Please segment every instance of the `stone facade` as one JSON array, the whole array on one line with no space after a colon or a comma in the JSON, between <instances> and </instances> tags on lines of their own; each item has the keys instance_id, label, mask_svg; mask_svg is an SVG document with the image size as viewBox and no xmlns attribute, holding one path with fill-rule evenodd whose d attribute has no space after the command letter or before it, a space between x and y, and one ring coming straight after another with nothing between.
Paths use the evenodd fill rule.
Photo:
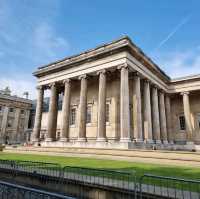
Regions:
<instances>
[{"instance_id":1,"label":"stone facade","mask_svg":"<svg viewBox=\"0 0 200 199\"><path fill-rule=\"evenodd\" d=\"M39 68L34 74L38 79L38 96L35 120L35 124L32 136L32 141L37 144L39 141L42 146L71 146L121 148L147 147L170 148L179 148L179 145L190 146L197 146L200 142L200 76L190 76L177 79L172 79L168 76L137 47L136 47L128 37L123 38L82 53ZM44 101L44 90L50 90L49 112L43 112ZM58 99L62 96L63 101L62 106L62 110L58 110Z\"/></svg>"},{"instance_id":2,"label":"stone facade","mask_svg":"<svg viewBox=\"0 0 200 199\"><path fill-rule=\"evenodd\" d=\"M26 139L28 139L28 135L27 132L29 123L31 108L32 110L32 101L24 98L20 98L15 96L11 96L10 93L5 92L1 91L3 92L0 92L0 143L3 144L17 144L26 142Z\"/></svg>"}]
</instances>

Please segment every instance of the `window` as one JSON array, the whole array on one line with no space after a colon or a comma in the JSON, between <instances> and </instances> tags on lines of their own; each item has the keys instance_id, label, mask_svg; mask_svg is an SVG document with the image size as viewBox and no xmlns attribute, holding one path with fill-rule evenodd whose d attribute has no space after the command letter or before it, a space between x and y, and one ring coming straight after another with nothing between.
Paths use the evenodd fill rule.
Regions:
<instances>
[{"instance_id":1,"label":"window","mask_svg":"<svg viewBox=\"0 0 200 199\"><path fill-rule=\"evenodd\" d=\"M9 108L9 112L12 113L14 112L14 108Z\"/></svg>"},{"instance_id":2,"label":"window","mask_svg":"<svg viewBox=\"0 0 200 199\"><path fill-rule=\"evenodd\" d=\"M76 108L72 108L71 110L70 119L70 125L75 125L76 117Z\"/></svg>"},{"instance_id":3,"label":"window","mask_svg":"<svg viewBox=\"0 0 200 199\"><path fill-rule=\"evenodd\" d=\"M59 140L61 135L61 133L59 132L57 132L57 140Z\"/></svg>"},{"instance_id":4,"label":"window","mask_svg":"<svg viewBox=\"0 0 200 199\"><path fill-rule=\"evenodd\" d=\"M185 118L184 116L179 116L179 120L180 130L185 130L186 129Z\"/></svg>"},{"instance_id":5,"label":"window","mask_svg":"<svg viewBox=\"0 0 200 199\"><path fill-rule=\"evenodd\" d=\"M12 128L14 119L12 118L8 118L7 125L8 128Z\"/></svg>"},{"instance_id":6,"label":"window","mask_svg":"<svg viewBox=\"0 0 200 199\"><path fill-rule=\"evenodd\" d=\"M110 105L108 104L106 104L106 122L109 122L110 120Z\"/></svg>"},{"instance_id":7,"label":"window","mask_svg":"<svg viewBox=\"0 0 200 199\"><path fill-rule=\"evenodd\" d=\"M200 114L198 114L197 117L197 123L199 129L200 127Z\"/></svg>"},{"instance_id":8,"label":"window","mask_svg":"<svg viewBox=\"0 0 200 199\"><path fill-rule=\"evenodd\" d=\"M23 118L21 118L19 123L19 127L22 129L24 129L25 123L25 119Z\"/></svg>"},{"instance_id":9,"label":"window","mask_svg":"<svg viewBox=\"0 0 200 199\"><path fill-rule=\"evenodd\" d=\"M21 111L22 116L25 112L24 110L21 110Z\"/></svg>"},{"instance_id":10,"label":"window","mask_svg":"<svg viewBox=\"0 0 200 199\"><path fill-rule=\"evenodd\" d=\"M87 114L86 123L91 123L91 118L92 120L91 116L92 108L93 107L89 106L87 108Z\"/></svg>"}]
</instances>

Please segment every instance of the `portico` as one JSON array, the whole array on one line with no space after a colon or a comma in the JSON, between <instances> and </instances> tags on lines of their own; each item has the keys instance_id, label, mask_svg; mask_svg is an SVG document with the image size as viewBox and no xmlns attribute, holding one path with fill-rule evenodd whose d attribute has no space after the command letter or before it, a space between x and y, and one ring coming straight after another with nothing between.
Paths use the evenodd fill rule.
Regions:
<instances>
[{"instance_id":1,"label":"portico","mask_svg":"<svg viewBox=\"0 0 200 199\"><path fill-rule=\"evenodd\" d=\"M194 144L195 138L193 131L190 104L190 93L187 91L176 92L177 87L165 73L160 69L133 44L129 38L125 37L105 45L80 54L76 56L67 58L52 64L39 68L34 74L38 79L38 92L37 105L34 130L32 135L34 144L40 141L42 146L73 146L96 147L121 148L147 147L148 148L154 146L170 148L174 144L176 137L173 131L172 110L172 104L176 95L182 98L183 108L186 127L186 142L190 144ZM49 112L45 115L42 110L43 108L44 92L47 88L50 92ZM59 96L62 96L62 110L58 110L58 102ZM45 132L45 138L41 139L41 131Z\"/></svg>"}]
</instances>

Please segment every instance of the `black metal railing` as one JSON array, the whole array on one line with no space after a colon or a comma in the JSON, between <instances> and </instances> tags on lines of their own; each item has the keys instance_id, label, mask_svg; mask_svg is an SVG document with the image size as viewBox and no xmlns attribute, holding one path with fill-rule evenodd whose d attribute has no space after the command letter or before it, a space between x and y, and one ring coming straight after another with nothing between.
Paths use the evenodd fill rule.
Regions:
<instances>
[{"instance_id":1,"label":"black metal railing","mask_svg":"<svg viewBox=\"0 0 200 199\"><path fill-rule=\"evenodd\" d=\"M131 172L125 172L110 170L99 169L87 168L73 167L67 166L63 168L63 178L65 178L91 184L96 185L101 185L113 187L130 190L136 190L136 173L135 171Z\"/></svg>"},{"instance_id":2,"label":"black metal railing","mask_svg":"<svg viewBox=\"0 0 200 199\"><path fill-rule=\"evenodd\" d=\"M140 179L139 183L140 191L139 189L141 199L145 196L147 197L145 198L151 198L151 199L160 197L165 198L170 198L191 199L200 199L200 181L194 180L183 179L170 177L152 175L148 174L144 174Z\"/></svg>"},{"instance_id":3,"label":"black metal railing","mask_svg":"<svg viewBox=\"0 0 200 199\"><path fill-rule=\"evenodd\" d=\"M30 161L20 161L0 160L0 169L6 170L8 172L16 174L20 174L21 172L25 175L31 175L36 177L41 176L47 182L53 178L57 180L56 184L66 184L67 187L72 183L77 184L77 188L82 186L81 191L84 186L96 186L102 189L116 189L122 192L130 193L130 198L152 198L150 199L159 198L172 198L195 199L200 199L200 181L196 180L191 180L176 178L160 176L146 174L137 178L136 171L127 172L99 169L85 168L77 167L73 167L67 166L63 168L58 164L54 163L32 162Z\"/></svg>"},{"instance_id":4,"label":"black metal railing","mask_svg":"<svg viewBox=\"0 0 200 199\"><path fill-rule=\"evenodd\" d=\"M2 181L0 181L0 198L3 199L74 199L74 198L66 196L59 194L49 192L36 189L30 188L23 186L10 183Z\"/></svg>"},{"instance_id":5,"label":"black metal railing","mask_svg":"<svg viewBox=\"0 0 200 199\"><path fill-rule=\"evenodd\" d=\"M56 163L48 163L40 162L26 161L22 161L4 160L0 160L0 169L11 169L13 173L14 172L25 172L37 174L46 175L50 176L59 177L62 169L60 165Z\"/></svg>"}]
</instances>

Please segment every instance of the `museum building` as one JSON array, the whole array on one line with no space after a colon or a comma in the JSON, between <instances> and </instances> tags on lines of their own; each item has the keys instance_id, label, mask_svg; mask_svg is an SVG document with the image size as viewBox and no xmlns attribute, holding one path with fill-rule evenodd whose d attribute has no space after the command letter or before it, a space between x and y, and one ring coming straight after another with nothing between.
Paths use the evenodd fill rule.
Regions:
<instances>
[{"instance_id":1,"label":"museum building","mask_svg":"<svg viewBox=\"0 0 200 199\"><path fill-rule=\"evenodd\" d=\"M189 76L175 79L172 79L166 74L127 37L122 38L76 55L58 61L39 68L34 74L38 81L37 89L38 93L35 121L32 137L32 141L36 144L40 143L41 146L70 147L131 148L150 148L154 147L170 149L200 149L200 75ZM49 106L48 111L44 111L45 90L50 90ZM59 102L62 98L61 108L59 110Z\"/></svg>"},{"instance_id":2,"label":"museum building","mask_svg":"<svg viewBox=\"0 0 200 199\"><path fill-rule=\"evenodd\" d=\"M29 99L11 95L11 91L8 87L4 88L6 89L0 90L0 144L21 144L29 141L30 134L31 132L30 127L31 129L30 123L31 123L30 119L30 115L32 111L33 102Z\"/></svg>"}]
</instances>

